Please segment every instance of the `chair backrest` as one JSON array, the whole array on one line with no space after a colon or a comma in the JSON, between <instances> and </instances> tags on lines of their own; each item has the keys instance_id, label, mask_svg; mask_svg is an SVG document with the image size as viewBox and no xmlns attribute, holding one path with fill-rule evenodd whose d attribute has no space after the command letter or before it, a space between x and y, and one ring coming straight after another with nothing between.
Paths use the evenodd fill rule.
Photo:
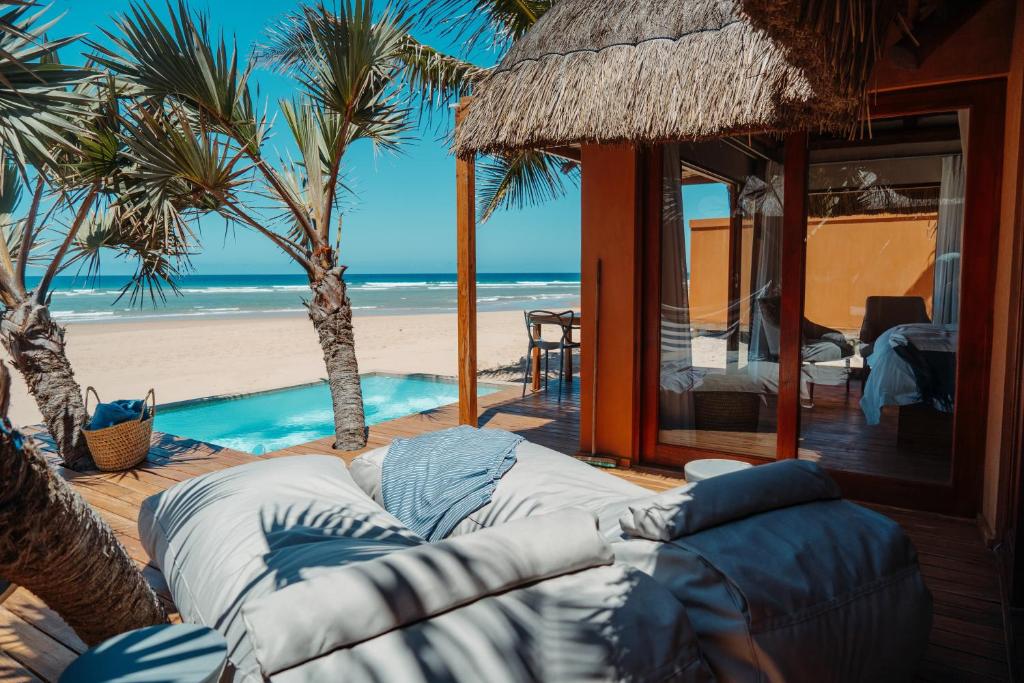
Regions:
<instances>
[{"instance_id":1,"label":"chair backrest","mask_svg":"<svg viewBox=\"0 0 1024 683\"><path fill-rule=\"evenodd\" d=\"M769 353L774 357L778 357L780 350L780 299L776 296L761 297L757 301L758 309L761 319L764 337L767 344Z\"/></svg>"},{"instance_id":2,"label":"chair backrest","mask_svg":"<svg viewBox=\"0 0 1024 683\"><path fill-rule=\"evenodd\" d=\"M566 343L574 343L573 336L573 331L576 326L576 313L572 310L567 310L557 314L562 333L562 340Z\"/></svg>"},{"instance_id":3,"label":"chair backrest","mask_svg":"<svg viewBox=\"0 0 1024 683\"><path fill-rule=\"evenodd\" d=\"M534 341L533 334L533 328L535 325L552 324L558 324L559 314L552 311L537 309L538 310L524 311L524 316L527 332L531 342Z\"/></svg>"},{"instance_id":4,"label":"chair backrest","mask_svg":"<svg viewBox=\"0 0 1024 683\"><path fill-rule=\"evenodd\" d=\"M926 309L924 299L918 296L870 296L866 299L865 312L859 337L861 343L873 343L881 334L895 326L903 324L931 323Z\"/></svg>"}]
</instances>

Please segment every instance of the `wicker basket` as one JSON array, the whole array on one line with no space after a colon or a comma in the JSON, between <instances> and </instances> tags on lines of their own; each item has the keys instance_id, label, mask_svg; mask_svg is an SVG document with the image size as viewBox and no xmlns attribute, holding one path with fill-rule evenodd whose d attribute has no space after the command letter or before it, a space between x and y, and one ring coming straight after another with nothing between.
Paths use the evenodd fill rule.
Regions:
<instances>
[{"instance_id":1,"label":"wicker basket","mask_svg":"<svg viewBox=\"0 0 1024 683\"><path fill-rule=\"evenodd\" d=\"M150 389L144 402L150 404L148 419L143 419L146 414L145 406L137 420L131 420L97 430L82 429L97 468L102 471L120 471L130 469L146 459L150 447L153 423L156 411L154 390ZM87 414L90 393L100 402L99 393L90 385L86 390L85 401Z\"/></svg>"}]
</instances>

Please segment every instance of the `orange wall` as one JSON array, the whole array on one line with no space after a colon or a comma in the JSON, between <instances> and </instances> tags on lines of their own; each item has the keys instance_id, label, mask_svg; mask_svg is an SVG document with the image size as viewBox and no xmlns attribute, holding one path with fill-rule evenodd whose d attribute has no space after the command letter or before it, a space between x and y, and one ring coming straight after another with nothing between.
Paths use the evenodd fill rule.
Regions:
<instances>
[{"instance_id":1,"label":"orange wall","mask_svg":"<svg viewBox=\"0 0 1024 683\"><path fill-rule=\"evenodd\" d=\"M1021 302L1011 297L1015 265L1012 257L1024 238L1024 209L1021 195L1024 191L1024 91L1024 1L1020 1L1015 21L1012 64L1008 81L1004 160L999 239L999 256L996 266L996 293L993 312L993 350L990 369L989 406L982 513L986 526L998 534L1003 532L998 514L1000 496L1005 494L1000 480L1002 460L1012 457L1002 439L1004 422L1010 417L1005 411L1007 384L1016 380L1007 376L1007 355L1012 352L1009 325L1011 312L1020 310Z\"/></svg>"},{"instance_id":2,"label":"orange wall","mask_svg":"<svg viewBox=\"0 0 1024 683\"><path fill-rule=\"evenodd\" d=\"M729 230L730 222L727 217L689 220L691 237L690 248L690 281L689 298L691 323L722 329L727 325L729 250Z\"/></svg>"},{"instance_id":3,"label":"orange wall","mask_svg":"<svg viewBox=\"0 0 1024 683\"><path fill-rule=\"evenodd\" d=\"M582 150L581 213L582 260L581 264L582 338L585 342L581 349L581 451L590 452L594 377L594 344L597 319L595 304L597 295L596 274L598 258L602 266L602 277L598 347L596 445L598 454L630 458L637 451L639 433L634 427L639 415L639 283L638 269L640 225L639 190L640 156L635 148L627 146L584 146Z\"/></svg>"},{"instance_id":4,"label":"orange wall","mask_svg":"<svg viewBox=\"0 0 1024 683\"><path fill-rule=\"evenodd\" d=\"M911 295L923 297L930 311L933 287L936 219L934 214L922 216L869 216L834 218L824 223L811 218L808 229L805 315L813 322L855 333L860 329L866 298L873 295ZM701 219L691 221L691 308L694 322L725 328L727 312L728 219ZM743 274L748 275L750 269L749 242L744 247ZM749 276L744 281L743 297L749 290Z\"/></svg>"}]
</instances>

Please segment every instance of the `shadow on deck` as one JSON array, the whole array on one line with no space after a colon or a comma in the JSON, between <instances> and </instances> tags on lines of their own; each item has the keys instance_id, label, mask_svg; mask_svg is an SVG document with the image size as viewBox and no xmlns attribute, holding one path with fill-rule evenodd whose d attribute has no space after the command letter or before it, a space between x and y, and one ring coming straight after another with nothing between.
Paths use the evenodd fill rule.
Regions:
<instances>
[{"instance_id":1,"label":"shadow on deck","mask_svg":"<svg viewBox=\"0 0 1024 683\"><path fill-rule=\"evenodd\" d=\"M1010 680L998 576L994 558L972 522L938 515L873 506L900 523L916 544L923 573L935 600L935 616L929 651L918 672L919 681ZM160 571L153 567L138 537L138 510L143 499L193 476L252 461L253 456L206 443L164 434L154 434L153 446L144 465L125 473L71 472L54 465L113 528L132 557L138 563L168 608L174 610L170 595ZM21 588L0 607L0 681L54 681L85 646L63 621L32 594ZM552 381L549 391L522 397L518 386L480 398L481 426L506 429L561 452L576 453L579 441L579 384L571 385L559 399L557 382ZM393 439L456 425L457 406L445 406L437 409L371 426L367 449L386 445ZM262 456L273 457L312 453L334 453L348 462L360 452L332 452L329 437ZM608 471L653 490L662 490L681 483L677 478L626 470Z\"/></svg>"}]
</instances>

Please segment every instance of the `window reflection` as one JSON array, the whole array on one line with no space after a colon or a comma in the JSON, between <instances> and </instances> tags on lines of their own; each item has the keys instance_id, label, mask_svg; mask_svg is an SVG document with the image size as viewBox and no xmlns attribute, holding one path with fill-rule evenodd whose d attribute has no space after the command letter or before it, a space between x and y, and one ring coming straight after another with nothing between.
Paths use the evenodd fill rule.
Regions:
<instances>
[{"instance_id":1,"label":"window reflection","mask_svg":"<svg viewBox=\"0 0 1024 683\"><path fill-rule=\"evenodd\" d=\"M801 457L818 459L830 467L907 479L947 481L952 441L960 282L960 253L963 230L964 162L967 151L960 132L964 114L951 113L875 122L872 139L854 142L820 136L812 140L809 181L805 308L802 356L808 391L802 390Z\"/></svg>"},{"instance_id":2,"label":"window reflection","mask_svg":"<svg viewBox=\"0 0 1024 683\"><path fill-rule=\"evenodd\" d=\"M659 440L663 443L734 453L775 457L778 378L778 322L771 309L781 293L782 168L780 144L765 139L754 146L722 141L665 146L662 185Z\"/></svg>"}]
</instances>

